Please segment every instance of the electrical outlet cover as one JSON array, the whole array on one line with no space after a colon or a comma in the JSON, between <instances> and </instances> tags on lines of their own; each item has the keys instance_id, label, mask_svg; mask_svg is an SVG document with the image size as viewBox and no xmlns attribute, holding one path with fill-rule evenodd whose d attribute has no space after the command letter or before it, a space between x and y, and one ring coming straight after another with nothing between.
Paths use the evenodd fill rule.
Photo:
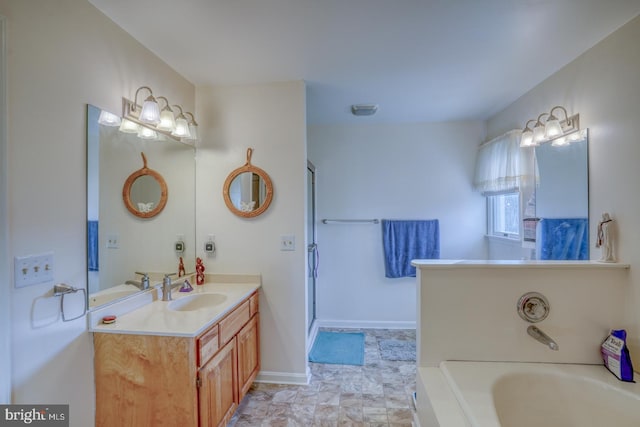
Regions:
<instances>
[{"instance_id":1,"label":"electrical outlet cover","mask_svg":"<svg viewBox=\"0 0 640 427\"><path fill-rule=\"evenodd\" d=\"M283 235L281 236L280 245L280 250L283 251L294 251L295 249L295 236L293 235Z\"/></svg>"}]
</instances>

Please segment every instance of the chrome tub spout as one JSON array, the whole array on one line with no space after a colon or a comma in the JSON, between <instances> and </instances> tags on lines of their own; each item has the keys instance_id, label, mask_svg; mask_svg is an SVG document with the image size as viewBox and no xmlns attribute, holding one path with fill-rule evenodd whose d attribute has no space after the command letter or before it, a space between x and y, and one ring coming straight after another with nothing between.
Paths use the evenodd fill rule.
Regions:
<instances>
[{"instance_id":1,"label":"chrome tub spout","mask_svg":"<svg viewBox=\"0 0 640 427\"><path fill-rule=\"evenodd\" d=\"M543 344L547 346L552 350L556 351L560 349L557 343L540 329L533 325L530 325L527 329L527 333L532 337Z\"/></svg>"}]
</instances>

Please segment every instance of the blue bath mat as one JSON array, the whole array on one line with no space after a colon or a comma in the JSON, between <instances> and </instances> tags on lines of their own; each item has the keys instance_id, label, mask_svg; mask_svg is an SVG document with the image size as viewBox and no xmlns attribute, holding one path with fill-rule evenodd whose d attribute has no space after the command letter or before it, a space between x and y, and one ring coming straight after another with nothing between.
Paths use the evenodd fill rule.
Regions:
<instances>
[{"instance_id":1,"label":"blue bath mat","mask_svg":"<svg viewBox=\"0 0 640 427\"><path fill-rule=\"evenodd\" d=\"M309 356L309 361L317 363L337 364L348 365L364 365L364 344L365 338L362 332L353 333L335 332L320 331L317 335Z\"/></svg>"}]
</instances>

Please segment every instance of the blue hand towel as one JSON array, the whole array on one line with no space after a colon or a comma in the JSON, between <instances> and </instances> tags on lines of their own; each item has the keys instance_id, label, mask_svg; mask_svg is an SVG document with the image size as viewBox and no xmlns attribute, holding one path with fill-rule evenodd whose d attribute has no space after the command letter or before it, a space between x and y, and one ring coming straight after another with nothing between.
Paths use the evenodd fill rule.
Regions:
<instances>
[{"instance_id":1,"label":"blue hand towel","mask_svg":"<svg viewBox=\"0 0 640 427\"><path fill-rule=\"evenodd\" d=\"M385 266L385 274L387 278L416 277L416 268L410 265L413 259L436 259L440 258L439 224L438 220L388 220L382 219L382 223Z\"/></svg>"},{"instance_id":2,"label":"blue hand towel","mask_svg":"<svg viewBox=\"0 0 640 427\"><path fill-rule=\"evenodd\" d=\"M89 220L87 224L87 239L88 267L89 271L99 271L99 253L98 230L98 221L93 220Z\"/></svg>"},{"instance_id":3,"label":"blue hand towel","mask_svg":"<svg viewBox=\"0 0 640 427\"><path fill-rule=\"evenodd\" d=\"M589 259L588 243L588 218L542 218L539 223L540 231L540 260L585 260Z\"/></svg>"}]
</instances>

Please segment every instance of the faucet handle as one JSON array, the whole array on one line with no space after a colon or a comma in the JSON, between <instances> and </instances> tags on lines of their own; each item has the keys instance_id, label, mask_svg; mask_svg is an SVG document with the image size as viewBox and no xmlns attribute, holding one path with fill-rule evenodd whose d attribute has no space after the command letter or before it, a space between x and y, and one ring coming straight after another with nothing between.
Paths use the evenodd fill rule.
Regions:
<instances>
[{"instance_id":1,"label":"faucet handle","mask_svg":"<svg viewBox=\"0 0 640 427\"><path fill-rule=\"evenodd\" d=\"M528 292L520 297L517 303L517 307L518 313L523 320L532 323L536 323L542 321L548 316L550 309L549 303L545 296L536 292Z\"/></svg>"},{"instance_id":2,"label":"faucet handle","mask_svg":"<svg viewBox=\"0 0 640 427\"><path fill-rule=\"evenodd\" d=\"M142 275L144 279L145 277L148 278L148 273L138 272L136 270L135 274Z\"/></svg>"}]
</instances>

